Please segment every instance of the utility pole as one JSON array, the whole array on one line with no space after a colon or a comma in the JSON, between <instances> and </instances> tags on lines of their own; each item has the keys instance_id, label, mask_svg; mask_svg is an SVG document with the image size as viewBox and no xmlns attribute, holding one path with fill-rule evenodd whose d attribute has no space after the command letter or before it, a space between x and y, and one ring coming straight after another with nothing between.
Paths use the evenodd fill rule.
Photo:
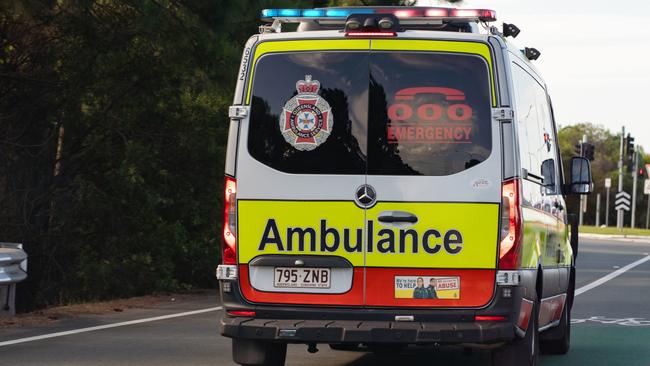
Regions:
<instances>
[{"instance_id":1,"label":"utility pole","mask_svg":"<svg viewBox=\"0 0 650 366\"><path fill-rule=\"evenodd\" d=\"M609 226L609 208L610 192L611 182L611 178L606 178L605 182L606 192L606 202L605 221L605 227Z\"/></svg>"},{"instance_id":2,"label":"utility pole","mask_svg":"<svg viewBox=\"0 0 650 366\"><path fill-rule=\"evenodd\" d=\"M624 144L625 128L623 125L620 141L620 151L618 167L619 169L618 192L623 192L623 168ZM620 209L617 212L617 228L622 231L623 225L623 216L624 210Z\"/></svg>"},{"instance_id":3,"label":"utility pole","mask_svg":"<svg viewBox=\"0 0 650 366\"><path fill-rule=\"evenodd\" d=\"M638 169L637 164L638 166L638 157L637 144L634 149L633 158L634 169L633 170L633 185L632 196L631 219L631 228L635 228L636 201L637 191Z\"/></svg>"},{"instance_id":4,"label":"utility pole","mask_svg":"<svg viewBox=\"0 0 650 366\"><path fill-rule=\"evenodd\" d=\"M646 216L646 223L645 228L647 229L649 228L650 220L650 195L647 195L648 197L647 211Z\"/></svg>"},{"instance_id":5,"label":"utility pole","mask_svg":"<svg viewBox=\"0 0 650 366\"><path fill-rule=\"evenodd\" d=\"M579 220L579 226L583 226L583 215L585 210L586 204L585 205L586 195L580 195L580 199ZM583 134L582 141L580 145L580 156L585 156L584 152L586 143L587 142L587 138L586 134Z\"/></svg>"},{"instance_id":6,"label":"utility pole","mask_svg":"<svg viewBox=\"0 0 650 366\"><path fill-rule=\"evenodd\" d=\"M647 195L648 199L647 205L646 220L645 228L648 229L650 222L650 175L649 173L649 178L645 179L644 182L644 195ZM650 164L646 164L645 169L646 167L646 173Z\"/></svg>"},{"instance_id":7,"label":"utility pole","mask_svg":"<svg viewBox=\"0 0 650 366\"><path fill-rule=\"evenodd\" d=\"M596 227L600 227L600 205L601 197L600 193L597 194L596 211Z\"/></svg>"}]
</instances>

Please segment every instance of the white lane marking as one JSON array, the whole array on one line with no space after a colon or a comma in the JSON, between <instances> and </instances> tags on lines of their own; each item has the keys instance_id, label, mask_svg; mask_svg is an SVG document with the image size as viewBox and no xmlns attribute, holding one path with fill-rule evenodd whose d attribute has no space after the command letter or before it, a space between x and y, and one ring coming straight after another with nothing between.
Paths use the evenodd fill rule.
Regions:
<instances>
[{"instance_id":1,"label":"white lane marking","mask_svg":"<svg viewBox=\"0 0 650 366\"><path fill-rule=\"evenodd\" d=\"M0 347L5 346L40 340L76 334L125 326L157 321L199 314L221 310L224 308L222 307L212 307L214 308L209 308L197 310L154 317L139 319L116 323L71 330L23 338L0 342Z\"/></svg>"},{"instance_id":2,"label":"white lane marking","mask_svg":"<svg viewBox=\"0 0 650 366\"><path fill-rule=\"evenodd\" d=\"M650 255L648 255L613 272L595 281L580 288L575 290L575 296L577 296L588 291L605 283L621 275L627 271L648 261L650 261Z\"/></svg>"},{"instance_id":3,"label":"white lane marking","mask_svg":"<svg viewBox=\"0 0 650 366\"><path fill-rule=\"evenodd\" d=\"M572 319L571 322L573 324L579 324L587 322L595 322L603 324L612 325L617 325L635 327L650 327L650 320L643 318L623 318L619 319L613 318L609 318L601 316L593 316L586 319Z\"/></svg>"}]
</instances>

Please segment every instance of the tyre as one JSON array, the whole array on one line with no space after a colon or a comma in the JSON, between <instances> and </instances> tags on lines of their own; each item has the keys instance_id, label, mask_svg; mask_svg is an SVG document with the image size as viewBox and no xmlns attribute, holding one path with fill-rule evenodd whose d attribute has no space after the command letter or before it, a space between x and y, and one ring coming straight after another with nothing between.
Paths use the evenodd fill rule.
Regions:
<instances>
[{"instance_id":1,"label":"tyre","mask_svg":"<svg viewBox=\"0 0 650 366\"><path fill-rule=\"evenodd\" d=\"M543 332L540 341L540 351L544 354L562 355L568 353L570 347L571 325L571 319L569 305L568 302L564 308L560 322L560 324L556 327Z\"/></svg>"},{"instance_id":2,"label":"tyre","mask_svg":"<svg viewBox=\"0 0 650 366\"><path fill-rule=\"evenodd\" d=\"M258 341L254 340L238 339L233 339L232 344L233 358L234 362L243 366L284 366L286 357L287 347L287 343L279 343Z\"/></svg>"},{"instance_id":3,"label":"tyre","mask_svg":"<svg viewBox=\"0 0 650 366\"><path fill-rule=\"evenodd\" d=\"M537 366L539 355L539 341L538 318L539 305L536 299L534 299L533 309L526 333L523 338L518 338L510 343L503 346L492 351L492 366Z\"/></svg>"}]
</instances>

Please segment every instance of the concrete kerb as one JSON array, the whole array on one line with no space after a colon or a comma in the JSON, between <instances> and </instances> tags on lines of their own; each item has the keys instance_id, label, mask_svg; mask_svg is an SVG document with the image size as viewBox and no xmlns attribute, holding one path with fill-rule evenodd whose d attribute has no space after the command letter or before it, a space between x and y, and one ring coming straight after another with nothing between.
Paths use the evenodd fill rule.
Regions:
<instances>
[{"instance_id":1,"label":"concrete kerb","mask_svg":"<svg viewBox=\"0 0 650 366\"><path fill-rule=\"evenodd\" d=\"M646 243L650 244L650 236L634 235L627 235L623 234L619 235L606 234L584 233L579 233L580 238L603 239L610 239L628 241L635 242Z\"/></svg>"}]
</instances>

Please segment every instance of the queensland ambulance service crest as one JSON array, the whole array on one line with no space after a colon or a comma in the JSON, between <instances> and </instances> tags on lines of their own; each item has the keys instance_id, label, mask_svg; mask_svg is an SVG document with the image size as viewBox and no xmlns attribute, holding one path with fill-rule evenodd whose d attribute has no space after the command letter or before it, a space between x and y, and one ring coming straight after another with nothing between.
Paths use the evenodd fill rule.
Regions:
<instances>
[{"instance_id":1,"label":"queensland ambulance service crest","mask_svg":"<svg viewBox=\"0 0 650 366\"><path fill-rule=\"evenodd\" d=\"M297 81L296 86L298 94L286 102L283 108L279 123L281 131L286 141L298 150L305 151L313 150L325 142L331 133L333 125L333 117L331 112L331 108L327 101L318 94L320 88L320 84L318 80L312 80L312 75L305 75L305 79Z\"/></svg>"}]
</instances>

